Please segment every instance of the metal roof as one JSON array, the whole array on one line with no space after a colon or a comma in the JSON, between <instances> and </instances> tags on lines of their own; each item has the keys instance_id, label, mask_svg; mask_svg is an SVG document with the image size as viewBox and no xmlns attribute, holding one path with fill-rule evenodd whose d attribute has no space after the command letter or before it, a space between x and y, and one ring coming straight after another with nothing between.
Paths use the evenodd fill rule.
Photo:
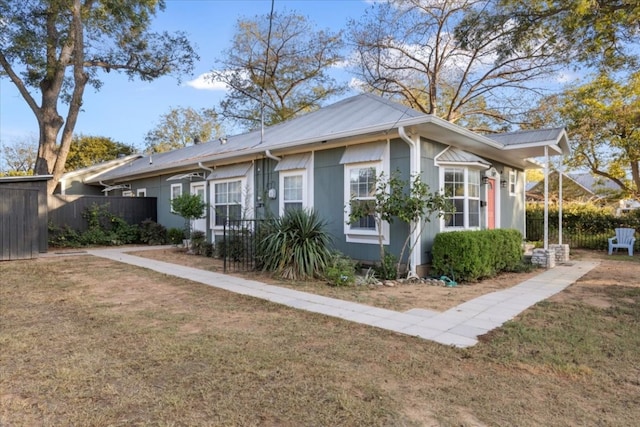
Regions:
<instances>
[{"instance_id":1,"label":"metal roof","mask_svg":"<svg viewBox=\"0 0 640 427\"><path fill-rule=\"evenodd\" d=\"M430 116L404 106L371 94L361 94L341 101L305 115L264 129L264 135L262 139L260 130L228 137L225 144L215 140L163 153L156 153L141 158L122 167L104 174L100 178L105 181L168 170L177 170L188 167L197 168L197 162L214 162L233 157L263 153L268 149L292 147L303 144L307 144L390 130L404 123L414 121L419 122Z\"/></svg>"},{"instance_id":2,"label":"metal roof","mask_svg":"<svg viewBox=\"0 0 640 427\"><path fill-rule=\"evenodd\" d=\"M551 129L532 130L528 130L505 133L487 135L489 138L506 146L527 144L545 142L557 142L564 132L564 128L549 128Z\"/></svg>"},{"instance_id":3,"label":"metal roof","mask_svg":"<svg viewBox=\"0 0 640 427\"><path fill-rule=\"evenodd\" d=\"M112 183L126 181L138 177L183 172L200 169L199 162L208 167L247 161L264 157L267 150L279 150L281 155L287 152L309 150L315 145L331 142L337 144L344 140L346 145L355 138L363 137L383 139L398 137L397 129L401 127L411 128L429 139L470 151L486 157L522 167L528 166L527 158L540 156L542 146L551 146L555 154L565 153L569 146L563 129L518 132L500 135L483 136L434 116L425 114L405 106L371 94L359 94L310 113L264 129L228 137L224 140L215 140L163 153L156 153L138 159L100 175L99 180ZM98 177L86 180L87 183L98 183Z\"/></svg>"},{"instance_id":4,"label":"metal roof","mask_svg":"<svg viewBox=\"0 0 640 427\"><path fill-rule=\"evenodd\" d=\"M442 164L474 164L485 165L488 167L492 166L490 162L476 155L454 147L449 147L437 155L436 154L436 159L437 163Z\"/></svg>"}]
</instances>

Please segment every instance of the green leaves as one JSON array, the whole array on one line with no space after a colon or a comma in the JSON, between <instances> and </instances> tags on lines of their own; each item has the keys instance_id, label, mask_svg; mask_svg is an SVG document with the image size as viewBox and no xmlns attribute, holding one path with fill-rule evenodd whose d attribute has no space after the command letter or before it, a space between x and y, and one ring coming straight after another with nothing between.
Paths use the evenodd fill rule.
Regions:
<instances>
[{"instance_id":1,"label":"green leaves","mask_svg":"<svg viewBox=\"0 0 640 427\"><path fill-rule=\"evenodd\" d=\"M206 142L220 135L220 126L216 112L212 109L208 109L204 108L198 111L190 107L179 107L175 108L171 108L169 112L161 116L159 122L153 129L149 131L145 137L146 146L148 151L157 153L169 151L174 149L181 148L197 143Z\"/></svg>"},{"instance_id":2,"label":"green leaves","mask_svg":"<svg viewBox=\"0 0 640 427\"><path fill-rule=\"evenodd\" d=\"M185 219L185 233L189 239L191 233L191 220L204 217L207 205L198 194L183 193L183 194L171 200L171 207L173 212L181 216Z\"/></svg>"},{"instance_id":3,"label":"green leaves","mask_svg":"<svg viewBox=\"0 0 640 427\"><path fill-rule=\"evenodd\" d=\"M315 211L297 210L289 210L280 218L273 219L258 244L258 252L265 271L272 271L286 279L303 279L321 276L327 266L332 255L329 246L331 242L329 234L325 230L326 224Z\"/></svg>"},{"instance_id":4,"label":"green leaves","mask_svg":"<svg viewBox=\"0 0 640 427\"><path fill-rule=\"evenodd\" d=\"M381 263L385 258L385 250L382 235L382 222L393 223L396 219L409 224L408 232L398 260L397 269L399 270L406 250L410 255L418 241L412 241L412 235L414 231L421 230L424 223L430 221L435 212L439 215L443 212L452 211L449 201L444 195L437 192L431 193L427 184L422 181L419 174L412 176L409 182L400 178L400 173L396 171L388 177L382 172L376 179L374 199L364 200L357 200L353 194L348 205L349 224L355 223L362 218L372 215L376 222L376 227L379 234L380 257Z\"/></svg>"},{"instance_id":5,"label":"green leaves","mask_svg":"<svg viewBox=\"0 0 640 427\"><path fill-rule=\"evenodd\" d=\"M637 165L640 160L640 72L635 72L624 78L616 79L607 74L601 74L591 81L583 85L569 88L562 94L559 112L564 119L571 138L573 155L570 161L570 167L586 167L596 174L613 180L627 193L640 194L640 172ZM627 176L629 170L631 175Z\"/></svg>"},{"instance_id":6,"label":"green leaves","mask_svg":"<svg viewBox=\"0 0 640 427\"><path fill-rule=\"evenodd\" d=\"M73 138L65 165L65 171L71 171L103 162L116 159L120 155L129 155L134 153L133 147L114 141L109 137L79 135Z\"/></svg>"}]
</instances>

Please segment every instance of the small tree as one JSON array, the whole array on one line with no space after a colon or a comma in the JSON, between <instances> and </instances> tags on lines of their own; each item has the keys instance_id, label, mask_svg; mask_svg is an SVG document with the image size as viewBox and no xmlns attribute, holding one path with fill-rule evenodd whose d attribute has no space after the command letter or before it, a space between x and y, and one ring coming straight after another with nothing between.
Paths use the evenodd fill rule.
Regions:
<instances>
[{"instance_id":1,"label":"small tree","mask_svg":"<svg viewBox=\"0 0 640 427\"><path fill-rule=\"evenodd\" d=\"M380 259L382 263L385 259L385 250L382 232L382 226L384 222L391 224L396 219L407 223L409 227L408 233L403 245L396 267L396 274L400 275L400 267L406 251L409 258L419 240L424 223L430 222L432 215L436 212L441 217L443 212L450 211L450 203L446 197L439 193L431 193L427 184L422 182L419 174L414 175L407 181L400 179L399 173L395 172L388 177L382 173L376 178L374 199L363 202L352 197L349 203L349 224L353 223L367 216L373 216L376 224L380 249ZM416 239L410 239L416 231L419 231Z\"/></svg>"},{"instance_id":2,"label":"small tree","mask_svg":"<svg viewBox=\"0 0 640 427\"><path fill-rule=\"evenodd\" d=\"M171 200L171 208L174 213L183 217L185 221L185 237L190 240L191 234L191 221L195 219L204 218L205 212L206 204L199 195L185 193Z\"/></svg>"}]
</instances>

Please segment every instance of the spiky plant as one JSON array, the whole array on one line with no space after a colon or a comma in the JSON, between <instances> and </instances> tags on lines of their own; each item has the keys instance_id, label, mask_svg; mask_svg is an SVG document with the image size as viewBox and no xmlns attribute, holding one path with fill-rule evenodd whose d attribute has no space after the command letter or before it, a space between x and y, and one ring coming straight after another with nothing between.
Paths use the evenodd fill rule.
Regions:
<instances>
[{"instance_id":1,"label":"spiky plant","mask_svg":"<svg viewBox=\"0 0 640 427\"><path fill-rule=\"evenodd\" d=\"M289 210L282 217L273 219L264 235L259 242L258 247L263 270L271 271L285 279L304 279L321 276L331 256L330 244L331 240L330 235L325 230L326 224L314 210Z\"/></svg>"}]
</instances>

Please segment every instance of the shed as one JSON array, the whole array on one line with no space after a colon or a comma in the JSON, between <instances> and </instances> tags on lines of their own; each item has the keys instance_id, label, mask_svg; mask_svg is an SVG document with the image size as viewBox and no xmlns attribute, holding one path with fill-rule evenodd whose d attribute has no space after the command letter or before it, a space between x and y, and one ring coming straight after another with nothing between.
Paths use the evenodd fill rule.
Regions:
<instances>
[{"instance_id":1,"label":"shed","mask_svg":"<svg viewBox=\"0 0 640 427\"><path fill-rule=\"evenodd\" d=\"M47 181L53 177L50 175L7 177L0 178L0 261L5 260L30 259L37 257L39 253L47 252L48 246L48 219L47 196Z\"/></svg>"}]
</instances>

